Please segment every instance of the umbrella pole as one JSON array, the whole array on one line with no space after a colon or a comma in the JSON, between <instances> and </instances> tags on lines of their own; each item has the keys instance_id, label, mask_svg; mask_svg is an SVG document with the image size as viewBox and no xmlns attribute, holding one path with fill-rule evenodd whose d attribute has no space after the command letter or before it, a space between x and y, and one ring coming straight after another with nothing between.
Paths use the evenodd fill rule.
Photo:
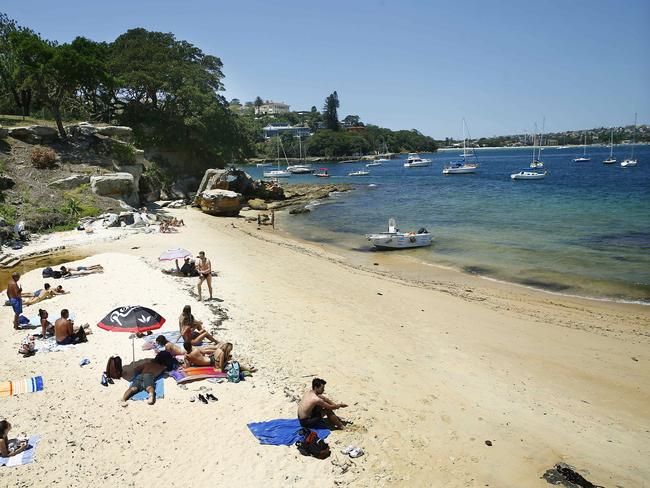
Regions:
<instances>
[{"instance_id":1,"label":"umbrella pole","mask_svg":"<svg viewBox=\"0 0 650 488\"><path fill-rule=\"evenodd\" d=\"M135 335L133 335L132 340L133 359L133 362L135 362L135 348L134 343L135 345L134 338L135 340Z\"/></svg>"}]
</instances>

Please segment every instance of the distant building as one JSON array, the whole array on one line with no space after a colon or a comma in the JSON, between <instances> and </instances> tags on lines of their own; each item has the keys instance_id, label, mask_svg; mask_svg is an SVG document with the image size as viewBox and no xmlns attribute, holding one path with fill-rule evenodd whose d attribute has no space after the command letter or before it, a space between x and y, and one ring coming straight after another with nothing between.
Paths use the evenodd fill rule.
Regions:
<instances>
[{"instance_id":1,"label":"distant building","mask_svg":"<svg viewBox=\"0 0 650 488\"><path fill-rule=\"evenodd\" d=\"M304 127L294 126L283 124L271 124L263 128L264 133L264 137L267 139L286 133L290 133L294 136L307 137L311 135L311 131L309 127Z\"/></svg>"},{"instance_id":2,"label":"distant building","mask_svg":"<svg viewBox=\"0 0 650 488\"><path fill-rule=\"evenodd\" d=\"M270 115L288 113L290 108L291 107L287 104L280 102L267 101L259 107L255 109L255 115Z\"/></svg>"}]
</instances>

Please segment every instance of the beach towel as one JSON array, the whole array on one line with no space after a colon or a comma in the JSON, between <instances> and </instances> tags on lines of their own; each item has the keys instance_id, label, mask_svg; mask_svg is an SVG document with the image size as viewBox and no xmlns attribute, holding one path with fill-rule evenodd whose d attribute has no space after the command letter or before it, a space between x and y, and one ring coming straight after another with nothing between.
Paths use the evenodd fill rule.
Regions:
<instances>
[{"instance_id":1,"label":"beach towel","mask_svg":"<svg viewBox=\"0 0 650 488\"><path fill-rule=\"evenodd\" d=\"M76 346L72 344L68 345L58 345L54 336L48 338L35 341L36 352L48 353L51 352L64 351Z\"/></svg>"},{"instance_id":2,"label":"beach towel","mask_svg":"<svg viewBox=\"0 0 650 488\"><path fill-rule=\"evenodd\" d=\"M31 463L35 454L36 447L40 440L40 436L34 435L29 438L28 443L31 447L20 453L14 456L8 457L0 457L0 466L5 466L10 467L22 465L26 464Z\"/></svg>"},{"instance_id":3,"label":"beach towel","mask_svg":"<svg viewBox=\"0 0 650 488\"><path fill-rule=\"evenodd\" d=\"M155 394L156 400L161 399L159 398L164 398L164 379L162 375L156 378L155 385ZM142 390L131 397L130 400L140 401L148 399L148 394L146 390ZM130 383L130 386L133 386L134 382L137 377Z\"/></svg>"},{"instance_id":4,"label":"beach towel","mask_svg":"<svg viewBox=\"0 0 650 488\"><path fill-rule=\"evenodd\" d=\"M178 384L198 380L210 378L227 378L227 373L220 371L216 371L212 366L208 366L204 367L187 367L169 372L169 376L175 379Z\"/></svg>"},{"instance_id":5,"label":"beach towel","mask_svg":"<svg viewBox=\"0 0 650 488\"><path fill-rule=\"evenodd\" d=\"M292 445L303 438L298 433L302 428L298 419L278 419L262 422L248 424L248 427L252 434L259 440L261 444L274 445ZM311 430L315 431L321 439L325 439L331 432L326 426L324 420L319 427Z\"/></svg>"},{"instance_id":6,"label":"beach towel","mask_svg":"<svg viewBox=\"0 0 650 488\"><path fill-rule=\"evenodd\" d=\"M142 346L142 350L154 350L158 352L163 349L156 342L156 338L160 335L164 336L168 341L177 345L182 348L183 344L183 340L180 335L180 331L168 331L158 334L154 333L154 334L145 337L144 342ZM200 344L195 345L195 347L199 347L203 344L203 340Z\"/></svg>"},{"instance_id":7,"label":"beach towel","mask_svg":"<svg viewBox=\"0 0 650 488\"><path fill-rule=\"evenodd\" d=\"M29 393L43 390L43 380L42 375L22 380L0 382L0 397L14 396L23 393Z\"/></svg>"}]
</instances>

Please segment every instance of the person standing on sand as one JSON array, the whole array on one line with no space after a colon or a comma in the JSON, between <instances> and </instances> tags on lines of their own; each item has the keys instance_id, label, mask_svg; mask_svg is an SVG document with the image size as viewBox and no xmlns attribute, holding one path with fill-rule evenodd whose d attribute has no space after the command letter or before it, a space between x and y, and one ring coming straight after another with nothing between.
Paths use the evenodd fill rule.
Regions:
<instances>
[{"instance_id":1,"label":"person standing on sand","mask_svg":"<svg viewBox=\"0 0 650 488\"><path fill-rule=\"evenodd\" d=\"M301 427L312 428L321 422L325 415L330 423L335 427L342 430L344 426L340 418L335 415L333 410L347 407L347 405L342 403L334 403L324 395L326 381L316 377L312 381L312 389L305 393L298 405L297 414Z\"/></svg>"},{"instance_id":2,"label":"person standing on sand","mask_svg":"<svg viewBox=\"0 0 650 488\"><path fill-rule=\"evenodd\" d=\"M7 286L7 295L15 315L14 314L13 328L18 331L19 328L19 318L23 311L22 306L22 290L18 283L20 277L19 273L16 272L12 274Z\"/></svg>"},{"instance_id":3,"label":"person standing on sand","mask_svg":"<svg viewBox=\"0 0 650 488\"><path fill-rule=\"evenodd\" d=\"M211 264L210 260L206 258L204 251L200 251L198 256L198 260L196 268L199 273L198 292L198 300L202 302L202 293L201 289L203 281L207 281L210 298L211 301L213 297L211 278L212 278L211 273L212 273Z\"/></svg>"}]
</instances>

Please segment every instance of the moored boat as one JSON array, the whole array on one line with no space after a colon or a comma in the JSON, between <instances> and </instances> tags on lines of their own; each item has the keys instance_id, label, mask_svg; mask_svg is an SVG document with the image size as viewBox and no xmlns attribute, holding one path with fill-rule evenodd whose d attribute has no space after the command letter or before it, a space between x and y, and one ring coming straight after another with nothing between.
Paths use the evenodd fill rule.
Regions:
<instances>
[{"instance_id":1,"label":"moored boat","mask_svg":"<svg viewBox=\"0 0 650 488\"><path fill-rule=\"evenodd\" d=\"M453 162L443 168L442 174L446 175L453 174L461 174L474 173L479 165L472 163L470 164L462 162Z\"/></svg>"},{"instance_id":2,"label":"moored boat","mask_svg":"<svg viewBox=\"0 0 650 488\"><path fill-rule=\"evenodd\" d=\"M421 158L419 154L415 153L409 153L407 158L407 162L403 166L407 168L416 167L421 167L430 166L432 160L430 159Z\"/></svg>"},{"instance_id":3,"label":"moored boat","mask_svg":"<svg viewBox=\"0 0 650 488\"><path fill-rule=\"evenodd\" d=\"M635 137L636 133L637 119L637 115L635 112L635 120L631 149L631 156L623 161L621 163L621 167L633 167L637 165L637 161L634 157Z\"/></svg>"},{"instance_id":4,"label":"moored boat","mask_svg":"<svg viewBox=\"0 0 650 488\"><path fill-rule=\"evenodd\" d=\"M546 170L542 173L536 171L524 170L521 171L510 175L512 180L528 180L543 179L547 174Z\"/></svg>"},{"instance_id":5,"label":"moored boat","mask_svg":"<svg viewBox=\"0 0 650 488\"><path fill-rule=\"evenodd\" d=\"M433 237L424 227L415 232L410 232L406 233L400 232L395 223L394 219L390 217L387 231L374 234L367 234L366 237L377 249L400 249L422 247L430 245Z\"/></svg>"},{"instance_id":6,"label":"moored boat","mask_svg":"<svg viewBox=\"0 0 650 488\"><path fill-rule=\"evenodd\" d=\"M287 166L287 171L288 171L293 174L311 174L313 171L311 167L311 166L303 164L295 164L297 165L293 165Z\"/></svg>"},{"instance_id":7,"label":"moored boat","mask_svg":"<svg viewBox=\"0 0 650 488\"><path fill-rule=\"evenodd\" d=\"M329 177L328 168L319 168L317 172L316 172L313 174L317 177Z\"/></svg>"},{"instance_id":8,"label":"moored boat","mask_svg":"<svg viewBox=\"0 0 650 488\"><path fill-rule=\"evenodd\" d=\"M277 170L264 171L263 175L264 175L265 178L286 178L291 176L291 172L285 170L275 169Z\"/></svg>"},{"instance_id":9,"label":"moored boat","mask_svg":"<svg viewBox=\"0 0 650 488\"><path fill-rule=\"evenodd\" d=\"M347 175L352 177L359 176L366 176L370 175L370 171L360 170L356 171L353 171L348 173Z\"/></svg>"},{"instance_id":10,"label":"moored boat","mask_svg":"<svg viewBox=\"0 0 650 488\"><path fill-rule=\"evenodd\" d=\"M603 159L603 164L613 164L617 162L616 158L613 157L613 146L614 148L613 141L613 128L611 128L610 143L609 148L610 146L610 154L608 158L604 160Z\"/></svg>"}]
</instances>

